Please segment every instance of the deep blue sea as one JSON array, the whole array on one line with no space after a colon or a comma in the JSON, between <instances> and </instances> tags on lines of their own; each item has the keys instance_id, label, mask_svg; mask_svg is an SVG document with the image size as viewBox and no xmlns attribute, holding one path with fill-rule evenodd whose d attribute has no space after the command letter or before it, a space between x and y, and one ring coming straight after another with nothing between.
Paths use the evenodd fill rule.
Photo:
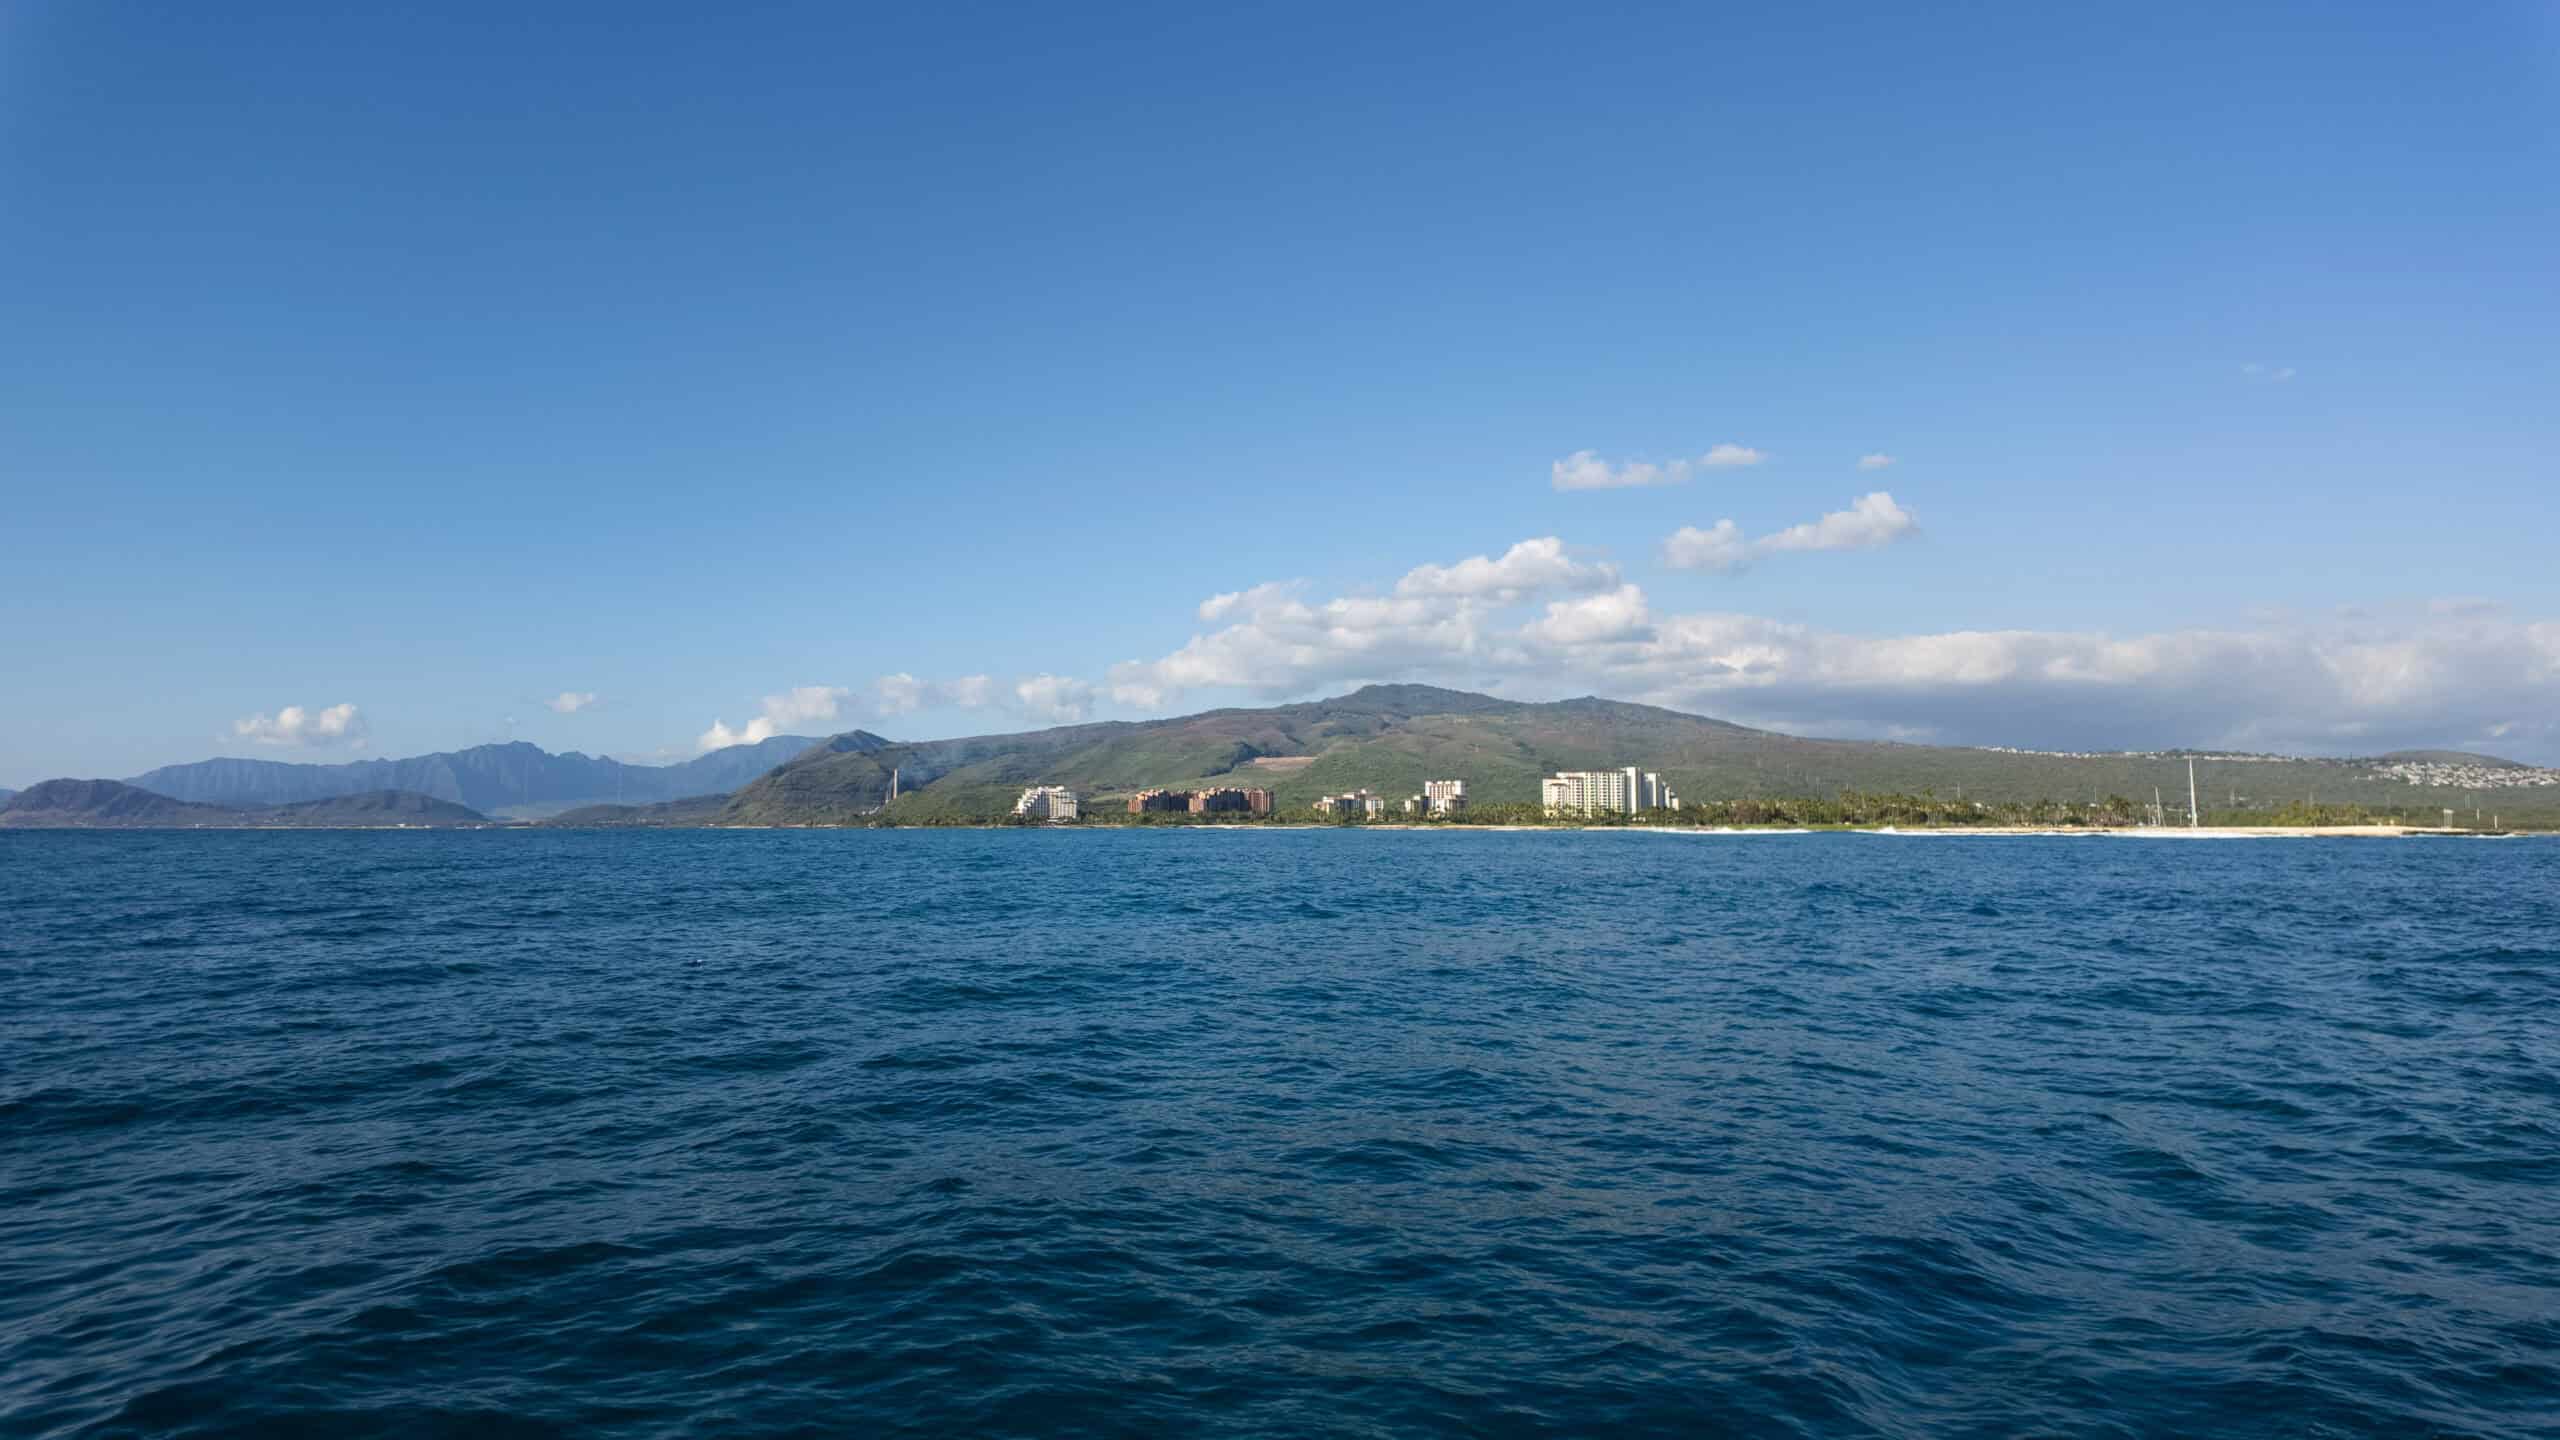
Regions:
<instances>
[{"instance_id":1,"label":"deep blue sea","mask_svg":"<svg viewBox=\"0 0 2560 1440\"><path fill-rule=\"evenodd\" d=\"M0 1430L12 1436L1019 1435L2523 1436L2560 1434L2560 842L1167 831L1072 832L0 833Z\"/></svg>"}]
</instances>

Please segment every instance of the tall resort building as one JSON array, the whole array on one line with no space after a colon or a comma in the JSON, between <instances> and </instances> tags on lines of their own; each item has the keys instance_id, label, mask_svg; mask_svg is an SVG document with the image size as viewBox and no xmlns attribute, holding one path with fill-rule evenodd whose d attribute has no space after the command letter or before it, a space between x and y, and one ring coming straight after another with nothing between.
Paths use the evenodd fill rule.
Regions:
<instances>
[{"instance_id":1,"label":"tall resort building","mask_svg":"<svg viewBox=\"0 0 2560 1440\"><path fill-rule=\"evenodd\" d=\"M1405 812L1410 815L1425 817L1445 817L1464 812L1467 804L1465 781L1454 780L1427 780L1421 792L1404 801Z\"/></svg>"},{"instance_id":2,"label":"tall resort building","mask_svg":"<svg viewBox=\"0 0 2560 1440\"><path fill-rule=\"evenodd\" d=\"M1548 812L1573 814L1632 813L1644 810L1677 807L1677 796L1658 774L1629 767L1617 770L1588 772L1560 772L1542 781L1542 803Z\"/></svg>"},{"instance_id":3,"label":"tall resort building","mask_svg":"<svg viewBox=\"0 0 2560 1440\"><path fill-rule=\"evenodd\" d=\"M1073 820L1079 817L1078 797L1071 789L1055 786L1036 786L1024 790L1013 809L1016 815L1045 820Z\"/></svg>"}]
</instances>

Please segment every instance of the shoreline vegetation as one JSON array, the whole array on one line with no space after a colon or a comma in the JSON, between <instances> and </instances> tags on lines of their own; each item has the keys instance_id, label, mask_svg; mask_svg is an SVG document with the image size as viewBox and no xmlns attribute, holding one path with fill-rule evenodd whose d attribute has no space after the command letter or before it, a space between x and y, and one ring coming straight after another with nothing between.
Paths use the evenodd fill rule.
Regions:
<instances>
[{"instance_id":1,"label":"shoreline vegetation","mask_svg":"<svg viewBox=\"0 0 2560 1440\"><path fill-rule=\"evenodd\" d=\"M687 827L576 826L504 826L488 828L612 829L617 828L693 828L743 831L888 829L1025 830L1192 829L1267 832L1346 830L1410 833L1612 833L1715 837L1783 836L1825 833L1907 837L2221 839L2248 838L2380 838L2425 837L2519 839L2545 836L2552 832L2510 828L2491 831L2409 825L2243 826L2140 826L2067 828L2047 826L1709 826L1693 824L1592 823L1576 818L1541 824L1455 825L1412 821L1346 822L1288 819L1154 826L1123 826L1070 821L1016 823L990 820L874 824L725 823Z\"/></svg>"},{"instance_id":2,"label":"shoreline vegetation","mask_svg":"<svg viewBox=\"0 0 2560 1440\"><path fill-rule=\"evenodd\" d=\"M1293 808L1264 816L1104 810L1061 822L1017 815L894 814L894 805L860 818L812 824L711 822L711 828L1335 829L1515 832L1537 830L1622 830L1651 833L1755 833L1828 831L1905 834L2047 835L2108 834L2159 837L2490 835L2535 833L2534 827L2512 825L2485 815L2475 824L2444 825L2440 814L2346 805L2299 804L2272 811L2205 811L2196 827L2118 796L2092 802L1982 803L1919 795L1847 793L1835 798L1753 798L1686 803L1678 807L1619 814L1548 813L1539 805L1499 804L1447 816L1337 817L1307 808Z\"/></svg>"}]
</instances>

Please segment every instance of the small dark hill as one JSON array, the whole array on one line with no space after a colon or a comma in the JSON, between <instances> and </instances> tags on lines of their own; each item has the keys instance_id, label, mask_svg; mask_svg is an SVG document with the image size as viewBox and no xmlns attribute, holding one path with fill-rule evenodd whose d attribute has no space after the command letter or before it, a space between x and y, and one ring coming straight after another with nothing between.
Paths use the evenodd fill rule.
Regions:
<instances>
[{"instance_id":1,"label":"small dark hill","mask_svg":"<svg viewBox=\"0 0 2560 1440\"><path fill-rule=\"evenodd\" d=\"M31 786L0 805L0 825L23 827L127 827L229 825L241 823L238 811L180 801L111 780L55 779Z\"/></svg>"},{"instance_id":2,"label":"small dark hill","mask_svg":"<svg viewBox=\"0 0 2560 1440\"><path fill-rule=\"evenodd\" d=\"M260 825L326 827L476 825L492 823L487 816L458 804L407 791L381 790L279 806L252 813L251 820Z\"/></svg>"},{"instance_id":3,"label":"small dark hill","mask_svg":"<svg viewBox=\"0 0 2560 1440\"><path fill-rule=\"evenodd\" d=\"M608 828L704 825L720 820L732 797L726 792L640 806L618 805L585 806L563 812L538 823L551 827Z\"/></svg>"}]
</instances>

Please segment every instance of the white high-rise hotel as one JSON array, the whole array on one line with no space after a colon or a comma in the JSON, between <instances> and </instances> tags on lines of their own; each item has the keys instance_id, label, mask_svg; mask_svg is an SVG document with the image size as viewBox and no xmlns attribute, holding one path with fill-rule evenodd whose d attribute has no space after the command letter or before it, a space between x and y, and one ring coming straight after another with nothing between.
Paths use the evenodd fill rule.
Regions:
<instances>
[{"instance_id":1,"label":"white high-rise hotel","mask_svg":"<svg viewBox=\"0 0 2560 1440\"><path fill-rule=\"evenodd\" d=\"M1561 772L1542 781L1542 801L1547 811L1567 813L1632 813L1643 810L1678 807L1677 796L1658 774L1629 767L1619 770L1591 772Z\"/></svg>"},{"instance_id":2,"label":"white high-rise hotel","mask_svg":"<svg viewBox=\"0 0 2560 1440\"><path fill-rule=\"evenodd\" d=\"M1050 820L1073 820L1079 818L1078 796L1072 790L1055 786L1035 786L1025 790L1017 801L1013 813L1026 817Z\"/></svg>"}]
</instances>

